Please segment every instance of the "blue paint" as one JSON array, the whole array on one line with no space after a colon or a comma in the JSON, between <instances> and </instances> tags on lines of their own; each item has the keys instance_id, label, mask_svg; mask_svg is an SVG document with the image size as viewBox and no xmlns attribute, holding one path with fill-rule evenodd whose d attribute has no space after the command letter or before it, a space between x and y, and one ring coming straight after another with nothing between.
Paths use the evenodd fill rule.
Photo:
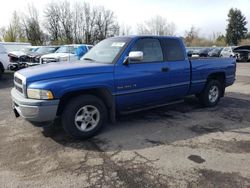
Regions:
<instances>
[{"instance_id":1,"label":"blue paint","mask_svg":"<svg viewBox=\"0 0 250 188\"><path fill-rule=\"evenodd\" d=\"M116 109L120 111L139 108L147 106L159 104L182 98L186 96L200 93L203 89L209 76L214 73L224 73L226 81L226 86L234 84L236 66L235 59L229 58L221 58L195 59L189 60L186 53L185 47L181 39L174 37L144 36L132 36L128 37L120 37L107 39L117 41L126 41L123 43L115 43L114 45L122 46L120 51L111 63L93 62L89 60L85 60L69 63L56 63L46 64L21 70L18 72L26 78L26 82L27 88L31 88L51 90L56 99L61 99L66 93L80 91L88 89L105 88L114 98ZM164 56L164 60L159 62L135 63L123 64L135 42L143 38L151 38L158 39L161 43ZM177 40L183 52L184 58L178 61L167 61L168 52L164 50L165 43L161 42L165 39L170 39ZM168 68L169 72L163 72L161 68ZM96 48L94 46L91 51ZM87 54L83 58L89 56Z\"/></svg>"}]
</instances>

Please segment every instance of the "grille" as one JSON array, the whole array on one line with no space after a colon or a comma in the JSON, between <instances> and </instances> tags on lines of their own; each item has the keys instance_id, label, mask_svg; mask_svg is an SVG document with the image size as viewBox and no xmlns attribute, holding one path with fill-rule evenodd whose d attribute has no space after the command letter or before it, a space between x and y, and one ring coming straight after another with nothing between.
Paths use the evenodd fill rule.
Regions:
<instances>
[{"instance_id":1,"label":"grille","mask_svg":"<svg viewBox=\"0 0 250 188\"><path fill-rule=\"evenodd\" d=\"M15 76L14 78L15 82L21 85L22 85L22 80L19 78Z\"/></svg>"},{"instance_id":2,"label":"grille","mask_svg":"<svg viewBox=\"0 0 250 188\"><path fill-rule=\"evenodd\" d=\"M23 93L23 89L17 86L14 87L21 93Z\"/></svg>"},{"instance_id":3,"label":"grille","mask_svg":"<svg viewBox=\"0 0 250 188\"><path fill-rule=\"evenodd\" d=\"M46 63L57 62L57 59L53 58L43 58L42 61L42 63Z\"/></svg>"},{"instance_id":4,"label":"grille","mask_svg":"<svg viewBox=\"0 0 250 188\"><path fill-rule=\"evenodd\" d=\"M14 76L14 86L17 91L24 95L24 86L25 84L22 78L19 74L16 73Z\"/></svg>"}]
</instances>

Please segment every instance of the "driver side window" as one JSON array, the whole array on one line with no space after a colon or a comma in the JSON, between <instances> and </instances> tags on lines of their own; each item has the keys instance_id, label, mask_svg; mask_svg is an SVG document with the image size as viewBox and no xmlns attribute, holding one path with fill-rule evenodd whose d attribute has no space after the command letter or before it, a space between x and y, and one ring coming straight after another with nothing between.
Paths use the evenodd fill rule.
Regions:
<instances>
[{"instance_id":1,"label":"driver side window","mask_svg":"<svg viewBox=\"0 0 250 188\"><path fill-rule=\"evenodd\" d=\"M143 60L140 62L159 62L163 61L163 56L162 49L160 43L158 39L148 38L144 38L146 39L139 39L135 44L131 50L132 51L139 51L143 52Z\"/></svg>"}]
</instances>

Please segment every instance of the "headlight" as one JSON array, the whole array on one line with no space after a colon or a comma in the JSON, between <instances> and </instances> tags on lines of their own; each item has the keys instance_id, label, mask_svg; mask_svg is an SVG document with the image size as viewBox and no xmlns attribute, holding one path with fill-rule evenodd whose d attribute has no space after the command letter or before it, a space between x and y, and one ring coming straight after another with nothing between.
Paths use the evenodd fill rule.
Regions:
<instances>
[{"instance_id":1,"label":"headlight","mask_svg":"<svg viewBox=\"0 0 250 188\"><path fill-rule=\"evenodd\" d=\"M59 59L61 60L59 61L68 61L68 57L63 57Z\"/></svg>"},{"instance_id":2,"label":"headlight","mask_svg":"<svg viewBox=\"0 0 250 188\"><path fill-rule=\"evenodd\" d=\"M48 90L32 89L27 89L27 92L28 98L37 99L52 99L54 98L52 92Z\"/></svg>"}]
</instances>

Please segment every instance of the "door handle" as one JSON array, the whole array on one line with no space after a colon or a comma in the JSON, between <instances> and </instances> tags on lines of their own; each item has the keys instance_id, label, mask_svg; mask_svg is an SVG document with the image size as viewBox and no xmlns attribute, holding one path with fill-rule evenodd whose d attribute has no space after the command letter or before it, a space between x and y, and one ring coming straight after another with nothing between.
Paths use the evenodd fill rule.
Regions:
<instances>
[{"instance_id":1,"label":"door handle","mask_svg":"<svg viewBox=\"0 0 250 188\"><path fill-rule=\"evenodd\" d=\"M168 72L169 70L169 68L168 67L165 67L161 68L161 71L164 72Z\"/></svg>"}]
</instances>

